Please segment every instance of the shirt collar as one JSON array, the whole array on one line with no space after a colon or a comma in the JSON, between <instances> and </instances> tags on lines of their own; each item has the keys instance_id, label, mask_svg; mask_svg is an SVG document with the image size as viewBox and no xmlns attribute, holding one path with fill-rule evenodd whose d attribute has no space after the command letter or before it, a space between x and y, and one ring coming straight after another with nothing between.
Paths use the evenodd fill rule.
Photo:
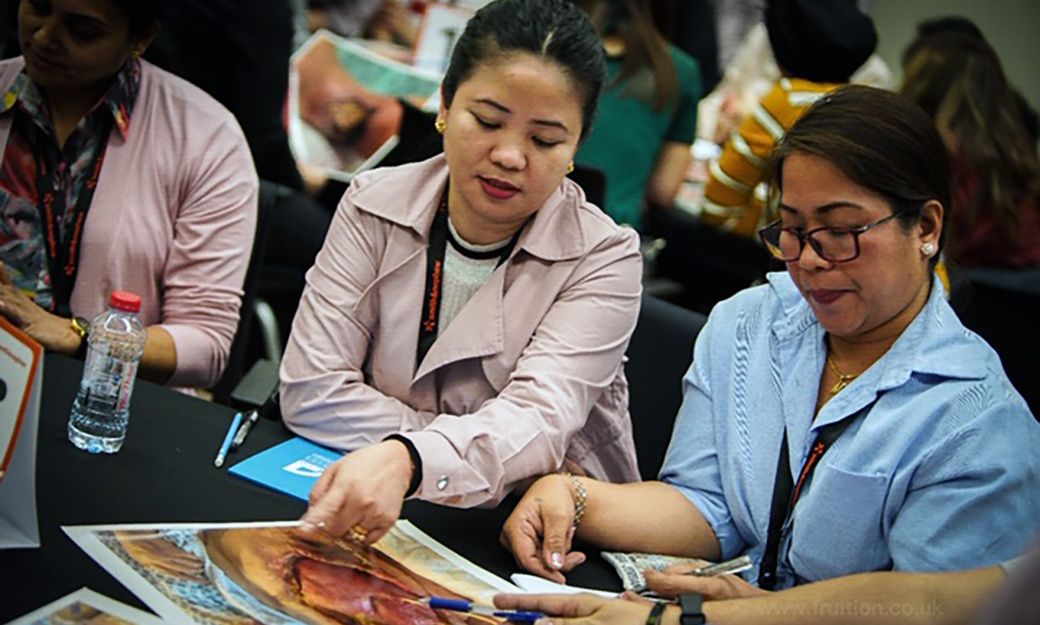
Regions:
<instances>
[{"instance_id":1,"label":"shirt collar","mask_svg":"<svg viewBox=\"0 0 1040 625\"><path fill-rule=\"evenodd\" d=\"M387 168L363 173L356 177L357 182L349 193L356 208L413 229L420 234L429 232L435 211L429 209L440 201L447 183L448 169L445 156L441 154L423 162L392 169ZM567 196L580 193L579 189L565 181L548 199L529 224L525 226L516 246L541 259L553 261L573 259L587 252L598 242L587 236L576 211L569 209L568 202L580 204L580 199ZM375 175L383 178L380 184L368 184L369 177ZM400 198L411 198L403 208L400 204ZM388 195L388 190L392 190L393 196Z\"/></svg>"},{"instance_id":2,"label":"shirt collar","mask_svg":"<svg viewBox=\"0 0 1040 625\"><path fill-rule=\"evenodd\" d=\"M913 373L931 374L947 378L970 379L981 379L987 376L986 362L970 356L974 353L973 338L961 323L945 299L945 288L938 276L933 274L931 292L924 307L882 358L884 368L880 380L880 390L895 388L906 382ZM822 341L824 331L787 272L770 273L768 279L785 312L774 322L773 331L779 340L786 341L812 328Z\"/></svg>"},{"instance_id":3,"label":"shirt collar","mask_svg":"<svg viewBox=\"0 0 1040 625\"><path fill-rule=\"evenodd\" d=\"M132 59L124 65L98 105L92 111L102 106L111 113L121 137L125 140L129 131L131 116L139 91L141 79L141 63L136 59ZM34 119L49 119L41 93L23 69L14 80L4 94L0 107L0 114L6 113L17 104L21 105L22 109Z\"/></svg>"}]
</instances>

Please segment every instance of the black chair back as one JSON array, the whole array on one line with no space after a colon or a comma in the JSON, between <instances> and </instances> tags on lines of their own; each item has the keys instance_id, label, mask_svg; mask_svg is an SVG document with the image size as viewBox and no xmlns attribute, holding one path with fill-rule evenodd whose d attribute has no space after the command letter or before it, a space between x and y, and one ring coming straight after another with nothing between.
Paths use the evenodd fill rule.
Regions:
<instances>
[{"instance_id":1,"label":"black chair back","mask_svg":"<svg viewBox=\"0 0 1040 625\"><path fill-rule=\"evenodd\" d=\"M1013 385L1028 403L1034 416L1040 419L1040 269L1025 270L975 269L964 271L962 276L955 276L951 303L964 325L978 334L990 344L999 355L1004 369Z\"/></svg>"},{"instance_id":2,"label":"black chair back","mask_svg":"<svg viewBox=\"0 0 1040 625\"><path fill-rule=\"evenodd\" d=\"M233 340L227 365L221 378L212 390L214 401L227 405L231 404L231 392L242 378L249 367L249 342L261 272L262 263L272 216L278 203L290 193L290 188L261 179L259 190L259 197L255 236L251 255L244 281L239 323Z\"/></svg>"},{"instance_id":3,"label":"black chair back","mask_svg":"<svg viewBox=\"0 0 1040 625\"><path fill-rule=\"evenodd\" d=\"M705 315L678 306L653 296L644 295L638 321L627 351L628 361L625 368L630 390L630 409L640 472L644 480L656 479L671 437L674 421L682 401L682 378L691 364L696 337L706 321Z\"/></svg>"},{"instance_id":4,"label":"black chair back","mask_svg":"<svg viewBox=\"0 0 1040 625\"><path fill-rule=\"evenodd\" d=\"M575 162L573 171L568 174L568 177L578 184L585 193L587 201L595 205L605 211L607 179L605 173L600 169Z\"/></svg>"},{"instance_id":5,"label":"black chair back","mask_svg":"<svg viewBox=\"0 0 1040 625\"><path fill-rule=\"evenodd\" d=\"M670 279L682 285L683 295L673 300L688 308L707 313L715 304L756 283L770 270L783 270L782 264L775 262L762 245L751 239L732 234L702 223L696 217L680 210L652 207L645 214L645 232L648 236L663 238L667 243L654 261L654 277Z\"/></svg>"}]
</instances>

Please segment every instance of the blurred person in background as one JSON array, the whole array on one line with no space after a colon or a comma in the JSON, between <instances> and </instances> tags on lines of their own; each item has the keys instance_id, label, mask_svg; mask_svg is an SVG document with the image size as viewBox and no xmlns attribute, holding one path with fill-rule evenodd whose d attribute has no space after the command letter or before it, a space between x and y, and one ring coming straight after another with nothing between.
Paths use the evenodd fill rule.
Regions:
<instances>
[{"instance_id":1,"label":"blurred person in background","mask_svg":"<svg viewBox=\"0 0 1040 625\"><path fill-rule=\"evenodd\" d=\"M696 127L696 105L702 94L699 67L691 57L666 41L655 28L648 0L575 0L589 15L601 36L607 56L608 75L595 126L578 153L577 162L602 171L606 177L606 200L602 208L619 223L641 229L646 202L665 207L672 206L691 161L690 151Z\"/></svg>"},{"instance_id":2,"label":"blurred person in background","mask_svg":"<svg viewBox=\"0 0 1040 625\"><path fill-rule=\"evenodd\" d=\"M901 92L922 107L935 121L951 154L955 182L953 219L948 254L952 262L963 267L997 267L1019 269L1040 267L1040 159L1037 154L1035 138L1030 131L1021 105L1007 79L995 51L981 36L947 30L934 34L923 34L908 47Z\"/></svg>"},{"instance_id":3,"label":"blurred person in background","mask_svg":"<svg viewBox=\"0 0 1040 625\"><path fill-rule=\"evenodd\" d=\"M724 231L752 238L771 216L766 214L762 186L763 166L772 149L788 129L822 96L848 82L853 73L874 53L877 37L872 20L858 9L855 0L769 0L764 17L770 44L782 76L729 137L719 158L710 163L700 221Z\"/></svg>"}]
</instances>

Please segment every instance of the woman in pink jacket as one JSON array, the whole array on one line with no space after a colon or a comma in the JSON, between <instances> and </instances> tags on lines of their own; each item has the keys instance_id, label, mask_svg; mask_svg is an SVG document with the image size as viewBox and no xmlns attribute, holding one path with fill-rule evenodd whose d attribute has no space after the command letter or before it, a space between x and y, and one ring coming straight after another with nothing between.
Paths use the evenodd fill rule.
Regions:
<instances>
[{"instance_id":1,"label":"woman in pink jacket","mask_svg":"<svg viewBox=\"0 0 1040 625\"><path fill-rule=\"evenodd\" d=\"M577 148L590 129L604 75L602 44L584 13L568 1L497 0L477 13L459 40L443 84L437 127L443 132L445 154L421 163L370 172L356 178L344 197L308 281L282 366L282 410L287 425L300 435L351 452L327 470L313 490L304 525L373 542L393 525L407 495L455 506L492 505L533 477L564 470L619 481L638 480L622 358L635 323L639 305L641 264L636 232L620 227L586 199L578 186L565 178Z\"/></svg>"},{"instance_id":2,"label":"woman in pink jacket","mask_svg":"<svg viewBox=\"0 0 1040 625\"><path fill-rule=\"evenodd\" d=\"M158 33L163 2L137 2L133 0L21 0L19 27L23 56L0 64L0 313L52 351L74 354L84 349L87 320L105 309L111 290L133 291L144 299L141 316L149 331L140 371L143 376L175 386L208 387L215 383L223 370L237 326L242 285L255 228L258 181L244 136L231 114L200 90L139 58Z\"/></svg>"}]
</instances>

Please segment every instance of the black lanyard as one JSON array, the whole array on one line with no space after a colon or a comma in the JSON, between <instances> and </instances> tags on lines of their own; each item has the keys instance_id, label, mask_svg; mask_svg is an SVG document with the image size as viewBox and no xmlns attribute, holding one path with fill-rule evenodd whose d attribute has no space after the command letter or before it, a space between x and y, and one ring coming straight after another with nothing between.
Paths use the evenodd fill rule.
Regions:
<instances>
[{"instance_id":1,"label":"black lanyard","mask_svg":"<svg viewBox=\"0 0 1040 625\"><path fill-rule=\"evenodd\" d=\"M447 243L450 236L448 221L447 197L448 193L446 188L439 205L431 228L429 244L427 250L427 276L423 302L422 315L420 319L416 364L417 370L437 337L438 331L444 264ZM516 244L520 233L519 229L504 247L494 252L499 258L496 266L500 266L510 255Z\"/></svg>"},{"instance_id":2,"label":"black lanyard","mask_svg":"<svg viewBox=\"0 0 1040 625\"><path fill-rule=\"evenodd\" d=\"M840 421L822 427L801 470L797 484L793 483L792 477L789 467L789 456L787 431L785 426L779 457L773 494L767 540L760 568L758 582L759 587L765 590L773 590L775 586L779 551L784 525L799 499L803 487L811 477L823 456L849 425L861 415L866 415L874 404L872 404Z\"/></svg>"},{"instance_id":3,"label":"black lanyard","mask_svg":"<svg viewBox=\"0 0 1040 625\"><path fill-rule=\"evenodd\" d=\"M37 208L44 230L44 241L53 296L54 312L60 316L71 317L70 300L79 266L80 246L85 220L95 192L108 143L108 136L112 128L112 119L102 125L101 131L105 137L89 165L90 177L82 189L74 206L66 206L66 193L54 189L55 159L46 157L56 153L45 145L46 137L26 118L23 122L27 127L26 136L34 153L37 170L36 176L38 199ZM61 236L60 221L65 218L66 211L71 211L64 237Z\"/></svg>"}]
</instances>

